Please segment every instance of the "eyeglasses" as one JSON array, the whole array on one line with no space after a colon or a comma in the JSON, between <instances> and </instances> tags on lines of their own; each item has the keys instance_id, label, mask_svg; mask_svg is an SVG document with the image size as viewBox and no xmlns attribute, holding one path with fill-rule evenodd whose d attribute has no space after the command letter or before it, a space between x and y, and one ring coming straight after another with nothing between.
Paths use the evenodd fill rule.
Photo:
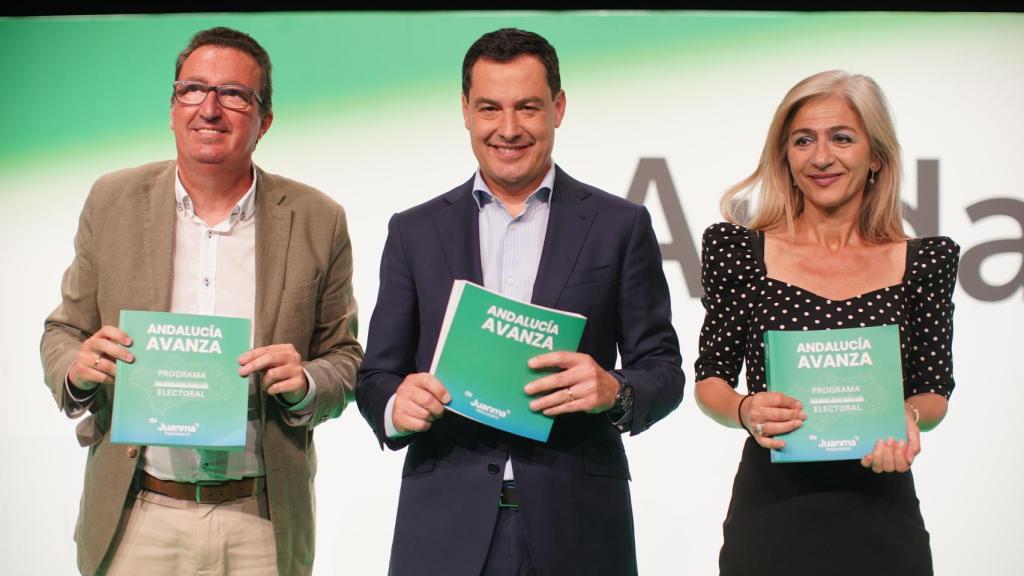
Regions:
<instances>
[{"instance_id":1,"label":"eyeglasses","mask_svg":"<svg viewBox=\"0 0 1024 576\"><path fill-rule=\"evenodd\" d=\"M173 82L173 97L180 104L192 106L202 104L210 91L216 92L218 104L225 108L236 110L246 110L254 100L262 106L262 101L255 91L245 86L233 84L209 85L202 82L181 80Z\"/></svg>"}]
</instances>

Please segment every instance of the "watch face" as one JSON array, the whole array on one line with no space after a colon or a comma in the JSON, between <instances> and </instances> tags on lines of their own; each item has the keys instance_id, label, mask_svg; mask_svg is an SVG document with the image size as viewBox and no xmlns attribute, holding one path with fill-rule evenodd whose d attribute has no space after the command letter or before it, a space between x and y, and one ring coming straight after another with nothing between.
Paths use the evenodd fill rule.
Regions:
<instances>
[{"instance_id":1,"label":"watch face","mask_svg":"<svg viewBox=\"0 0 1024 576\"><path fill-rule=\"evenodd\" d=\"M623 385L618 394L617 393L616 404L619 409L624 412L629 410L631 408L633 400L633 391L631 386L627 385Z\"/></svg>"}]
</instances>

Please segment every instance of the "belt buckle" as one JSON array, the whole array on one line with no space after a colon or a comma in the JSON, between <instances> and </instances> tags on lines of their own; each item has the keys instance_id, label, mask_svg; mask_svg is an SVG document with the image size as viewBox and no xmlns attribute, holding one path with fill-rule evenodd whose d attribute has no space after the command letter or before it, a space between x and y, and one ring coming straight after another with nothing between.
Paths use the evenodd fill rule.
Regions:
<instances>
[{"instance_id":1,"label":"belt buckle","mask_svg":"<svg viewBox=\"0 0 1024 576\"><path fill-rule=\"evenodd\" d=\"M195 493L195 501L198 503L204 503L201 497L201 487L214 487L221 486L225 483L220 481L200 480L195 483L196 484Z\"/></svg>"},{"instance_id":2,"label":"belt buckle","mask_svg":"<svg viewBox=\"0 0 1024 576\"><path fill-rule=\"evenodd\" d=\"M514 484L503 484L502 488L499 494L499 508L518 508L518 500L516 488Z\"/></svg>"}]
</instances>

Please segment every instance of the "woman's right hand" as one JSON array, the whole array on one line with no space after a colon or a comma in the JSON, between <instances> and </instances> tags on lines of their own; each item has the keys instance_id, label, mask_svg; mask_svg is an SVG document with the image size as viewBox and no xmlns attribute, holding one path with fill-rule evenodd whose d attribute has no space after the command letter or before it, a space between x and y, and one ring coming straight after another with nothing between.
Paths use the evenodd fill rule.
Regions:
<instances>
[{"instance_id":1,"label":"woman's right hand","mask_svg":"<svg viewBox=\"0 0 1024 576\"><path fill-rule=\"evenodd\" d=\"M760 446L771 449L780 449L785 446L785 442L773 437L790 432L800 427L807 416L801 403L796 399L778 392L758 392L744 400L739 410L739 415L741 423L753 436Z\"/></svg>"}]
</instances>

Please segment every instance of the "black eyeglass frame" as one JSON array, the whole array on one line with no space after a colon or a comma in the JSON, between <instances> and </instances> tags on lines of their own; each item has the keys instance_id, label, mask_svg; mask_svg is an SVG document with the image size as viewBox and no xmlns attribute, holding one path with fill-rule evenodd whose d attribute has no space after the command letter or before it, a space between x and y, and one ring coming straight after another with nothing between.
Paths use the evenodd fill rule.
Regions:
<instances>
[{"instance_id":1,"label":"black eyeglass frame","mask_svg":"<svg viewBox=\"0 0 1024 576\"><path fill-rule=\"evenodd\" d=\"M211 91L216 92L218 105L233 110L245 110L249 108L254 100L262 106L262 100L256 90L243 85L237 84L210 85L203 82L188 80L173 81L172 90L172 97L177 103L187 106L197 106L202 104ZM246 96L246 103L242 106L235 106L225 102L224 90L240 92ZM195 102L187 102L182 100L182 96L193 91L178 93L182 87L195 87L199 89L193 93L201 94L203 98Z\"/></svg>"}]
</instances>

